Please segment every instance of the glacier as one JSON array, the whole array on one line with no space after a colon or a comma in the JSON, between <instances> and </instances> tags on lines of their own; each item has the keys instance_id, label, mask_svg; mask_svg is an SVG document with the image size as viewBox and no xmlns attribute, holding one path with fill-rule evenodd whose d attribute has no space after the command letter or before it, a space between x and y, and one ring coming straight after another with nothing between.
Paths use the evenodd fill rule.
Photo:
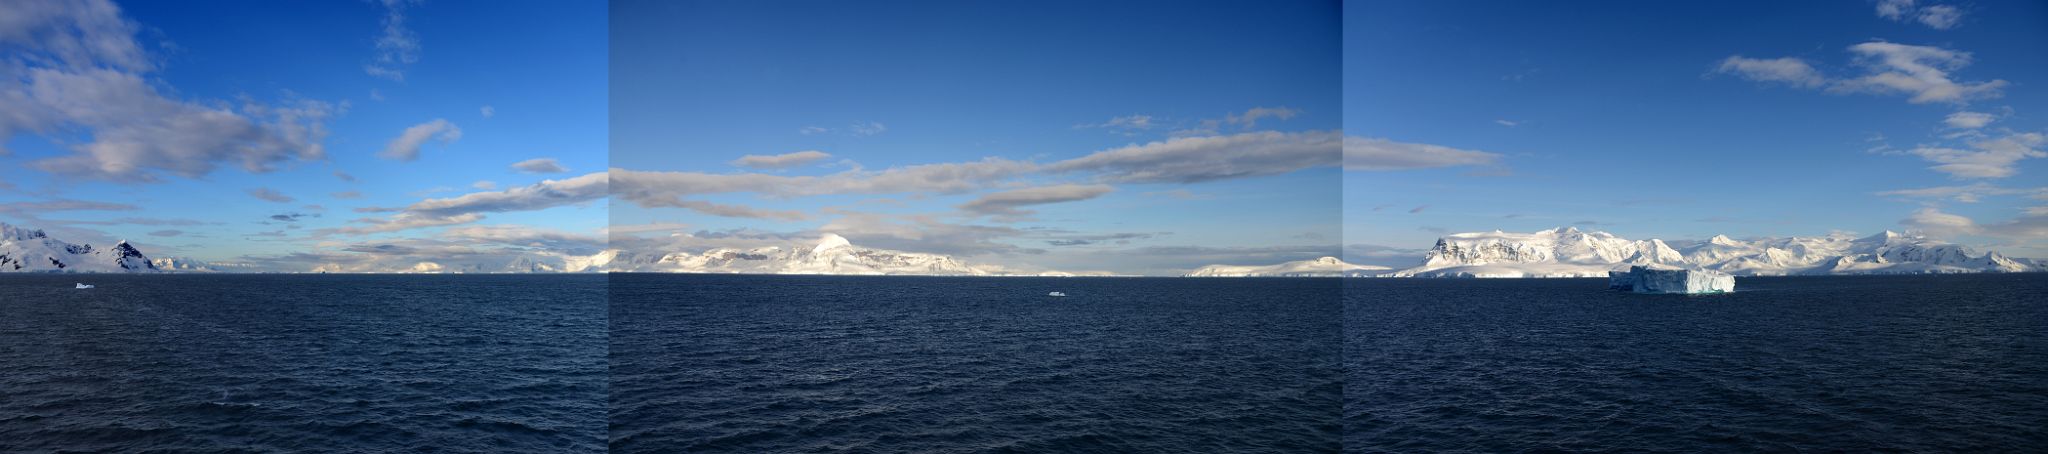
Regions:
<instances>
[{"instance_id":1,"label":"glacier","mask_svg":"<svg viewBox=\"0 0 2048 454\"><path fill-rule=\"evenodd\" d=\"M18 227L0 222L0 272L119 273L158 272L153 261L125 240L107 248L98 248L88 244L74 244L53 238L43 231Z\"/></svg>"}]
</instances>

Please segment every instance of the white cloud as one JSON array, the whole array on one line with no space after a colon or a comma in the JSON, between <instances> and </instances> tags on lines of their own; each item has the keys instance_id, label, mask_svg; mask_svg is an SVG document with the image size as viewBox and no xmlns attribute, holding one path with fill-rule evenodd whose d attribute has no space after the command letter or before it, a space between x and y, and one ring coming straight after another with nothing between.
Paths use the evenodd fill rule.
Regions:
<instances>
[{"instance_id":1,"label":"white cloud","mask_svg":"<svg viewBox=\"0 0 2048 454\"><path fill-rule=\"evenodd\" d=\"M518 162L511 165L512 168L525 173L562 173L567 172L571 170L563 166L554 158L537 158Z\"/></svg>"},{"instance_id":2,"label":"white cloud","mask_svg":"<svg viewBox=\"0 0 2048 454\"><path fill-rule=\"evenodd\" d=\"M1946 5L1934 5L1921 9L1916 17L1917 21L1932 28L1944 30L1950 29L1961 23L1962 13L1957 7Z\"/></svg>"},{"instance_id":3,"label":"white cloud","mask_svg":"<svg viewBox=\"0 0 2048 454\"><path fill-rule=\"evenodd\" d=\"M1877 195L1910 198L1937 199L1951 199L1957 202L1968 203L1976 203L1989 196L2015 195L2029 195L2036 198L2048 198L2048 187L2026 188L2013 188L2001 187L1985 183L1976 183L1964 186L1948 186L1895 190L1878 192Z\"/></svg>"},{"instance_id":4,"label":"white cloud","mask_svg":"<svg viewBox=\"0 0 2048 454\"><path fill-rule=\"evenodd\" d=\"M1916 104L1939 103L1961 104L1971 100L1997 98L2008 82L2001 80L1982 82L1959 82L1952 79L1950 73L1971 64L1971 54L1936 47L1907 45L1878 41L1858 44L1849 48L1857 65L1865 71L1861 77L1841 79L1826 77L1806 61L1794 58L1754 59L1738 55L1726 58L1716 69L1716 73L1733 74L1753 81L1783 83L1802 88L1822 88L1835 93L1903 94L1908 96L1908 102Z\"/></svg>"},{"instance_id":5,"label":"white cloud","mask_svg":"<svg viewBox=\"0 0 2048 454\"><path fill-rule=\"evenodd\" d=\"M803 135L811 135L822 134L830 132L831 129L814 126L806 126L799 129L799 133Z\"/></svg>"},{"instance_id":6,"label":"white cloud","mask_svg":"<svg viewBox=\"0 0 2048 454\"><path fill-rule=\"evenodd\" d=\"M1061 185L1034 187L985 194L958 207L963 210L974 213L1012 219L1033 214L1033 212L1019 207L1069 202L1093 199L1107 194L1115 190L1113 186L1098 184L1089 185L1065 184Z\"/></svg>"},{"instance_id":7,"label":"white cloud","mask_svg":"<svg viewBox=\"0 0 2048 454\"><path fill-rule=\"evenodd\" d=\"M1976 233L1978 229L1973 220L1968 217L1946 213L1934 207L1925 207L1915 212L1907 218L1900 221L1901 224L1911 229L1942 237L1951 237L1962 234Z\"/></svg>"},{"instance_id":8,"label":"white cloud","mask_svg":"<svg viewBox=\"0 0 2048 454\"><path fill-rule=\"evenodd\" d=\"M417 35L405 25L405 9L413 2L409 0L383 0L379 3L385 8L385 14L382 20L382 28L375 43L376 53L372 62L363 66L367 75L399 81L404 81L403 67L417 62L421 48Z\"/></svg>"},{"instance_id":9,"label":"white cloud","mask_svg":"<svg viewBox=\"0 0 2048 454\"><path fill-rule=\"evenodd\" d=\"M389 142L379 156L384 158L410 162L418 159L422 145L431 140L436 140L445 145L460 139L462 132L456 125L444 119L436 119L431 121L410 127Z\"/></svg>"},{"instance_id":10,"label":"white cloud","mask_svg":"<svg viewBox=\"0 0 2048 454\"><path fill-rule=\"evenodd\" d=\"M2017 163L2025 159L2048 157L2048 153L2041 149L2048 142L2048 137L2040 133L2013 133L2002 137L1969 141L1969 149L1927 146L1911 149L1908 153L1939 164L1929 168L1959 178L2003 178L2018 174Z\"/></svg>"},{"instance_id":11,"label":"white cloud","mask_svg":"<svg viewBox=\"0 0 2048 454\"><path fill-rule=\"evenodd\" d=\"M494 212L529 211L592 201L606 196L609 178L607 173L599 172L562 180L547 180L527 186L509 188L502 191L473 193L451 198L424 200L405 207L403 212L441 216L450 216L469 213Z\"/></svg>"},{"instance_id":12,"label":"white cloud","mask_svg":"<svg viewBox=\"0 0 2048 454\"><path fill-rule=\"evenodd\" d=\"M1918 104L1935 102L1960 103L1975 99L1998 98L2007 82L2003 80L1993 80L1988 82L1964 83L1953 81L1948 73L1969 65L1972 59L1969 53L1928 46L1919 46L1882 42L1869 42L1851 46L1850 50L1858 56L1858 63L1868 70L1868 74L1858 78L1839 81L1830 90L1849 92L1895 93L1909 95L1909 102Z\"/></svg>"},{"instance_id":13,"label":"white cloud","mask_svg":"<svg viewBox=\"0 0 2048 454\"><path fill-rule=\"evenodd\" d=\"M1467 166L1485 166L1498 164L1500 155L1481 151L1467 150L1436 145L1398 142L1380 138L1346 137L1343 144L1344 154L1344 166L1346 170L1381 171Z\"/></svg>"},{"instance_id":14,"label":"white cloud","mask_svg":"<svg viewBox=\"0 0 2048 454\"><path fill-rule=\"evenodd\" d=\"M2020 240L2037 240L2048 238L2048 217L2038 207L2025 209L2022 216L2001 222L1979 223L1969 217L1944 212L1935 207L1924 207L1899 222L1910 229L1940 238L1951 238L1964 235L1971 235Z\"/></svg>"},{"instance_id":15,"label":"white cloud","mask_svg":"<svg viewBox=\"0 0 2048 454\"><path fill-rule=\"evenodd\" d=\"M1876 5L1876 13L1882 18L1894 20L1902 20L1914 7L1914 0L1879 0Z\"/></svg>"},{"instance_id":16,"label":"white cloud","mask_svg":"<svg viewBox=\"0 0 2048 454\"><path fill-rule=\"evenodd\" d=\"M295 199L282 193L270 188L255 188L245 191L250 195L263 200L279 203L292 203Z\"/></svg>"},{"instance_id":17,"label":"white cloud","mask_svg":"<svg viewBox=\"0 0 2048 454\"><path fill-rule=\"evenodd\" d=\"M357 212L398 212L387 218L367 218L354 220L369 226L325 229L316 233L364 234L463 224L482 220L485 213L533 211L594 201L607 196L609 176L601 172L562 180L547 180L527 186L509 188L499 191L472 193L450 198L428 199L397 209L373 207L356 208Z\"/></svg>"},{"instance_id":18,"label":"white cloud","mask_svg":"<svg viewBox=\"0 0 2048 454\"><path fill-rule=\"evenodd\" d=\"M165 86L150 77L159 65L135 37L139 27L122 16L119 6L103 0L67 1L19 0L0 2L0 145L19 134L39 134L65 145L71 154L32 161L29 166L46 172L128 182L157 182L159 172L195 178L208 174L222 163L235 163L252 172L268 172L285 160L324 158L325 121L346 107L292 97L274 105L247 99L234 103L215 100L182 100L166 94Z\"/></svg>"},{"instance_id":19,"label":"white cloud","mask_svg":"<svg viewBox=\"0 0 2048 454\"><path fill-rule=\"evenodd\" d=\"M480 107L480 115L485 118L490 118L494 117L495 113L494 107L489 105L484 106Z\"/></svg>"},{"instance_id":20,"label":"white cloud","mask_svg":"<svg viewBox=\"0 0 2048 454\"><path fill-rule=\"evenodd\" d=\"M497 183L489 180L481 180L476 182L472 183L471 187L476 189L485 190L497 190Z\"/></svg>"},{"instance_id":21,"label":"white cloud","mask_svg":"<svg viewBox=\"0 0 2048 454\"><path fill-rule=\"evenodd\" d=\"M1498 119L1493 121L1497 124L1508 127L1514 127L1519 126L1519 122L1502 119Z\"/></svg>"},{"instance_id":22,"label":"white cloud","mask_svg":"<svg viewBox=\"0 0 2048 454\"><path fill-rule=\"evenodd\" d=\"M1338 166L1343 156L1341 134L1335 131L1285 132L1261 131L1224 136L1182 137L1101 151L1082 157L1054 163L1046 168L1053 172L1095 172L1105 181L1131 183L1186 183L1281 174L1310 168Z\"/></svg>"},{"instance_id":23,"label":"white cloud","mask_svg":"<svg viewBox=\"0 0 2048 454\"><path fill-rule=\"evenodd\" d=\"M1102 123L1076 125L1075 128L1096 128L1113 130L1129 134L1150 129L1158 125L1150 115L1134 115L1114 117Z\"/></svg>"},{"instance_id":24,"label":"white cloud","mask_svg":"<svg viewBox=\"0 0 2048 454\"><path fill-rule=\"evenodd\" d=\"M677 198L636 200L640 206L653 208L654 207L681 208L712 216L776 220L783 221L797 221L806 220L811 217L800 211L766 210L738 205L721 204L699 200L688 200Z\"/></svg>"},{"instance_id":25,"label":"white cloud","mask_svg":"<svg viewBox=\"0 0 2048 454\"><path fill-rule=\"evenodd\" d=\"M848 131L852 134L858 136L871 136L880 134L889 130L885 125L879 122L857 122L848 127Z\"/></svg>"},{"instance_id":26,"label":"white cloud","mask_svg":"<svg viewBox=\"0 0 2048 454\"><path fill-rule=\"evenodd\" d=\"M1879 0L1876 4L1876 14L1882 18L1901 22L1911 20L1936 29L1945 30L1953 28L1961 23L1962 11L1955 6L1935 4L1923 7L1916 5L1915 0Z\"/></svg>"},{"instance_id":27,"label":"white cloud","mask_svg":"<svg viewBox=\"0 0 2048 454\"><path fill-rule=\"evenodd\" d=\"M357 178L348 173L338 170L332 172L333 176L343 181L348 182L355 182Z\"/></svg>"},{"instance_id":28,"label":"white cloud","mask_svg":"<svg viewBox=\"0 0 2048 454\"><path fill-rule=\"evenodd\" d=\"M731 165L759 169L782 169L800 166L830 158L830 154L814 150L808 150L776 155L747 155L730 162Z\"/></svg>"},{"instance_id":29,"label":"white cloud","mask_svg":"<svg viewBox=\"0 0 2048 454\"><path fill-rule=\"evenodd\" d=\"M1986 113L1964 111L1950 114L1944 120L1945 124L1952 128L1963 129L1972 129L1981 128L1996 120L1996 116Z\"/></svg>"},{"instance_id":30,"label":"white cloud","mask_svg":"<svg viewBox=\"0 0 2048 454\"><path fill-rule=\"evenodd\" d=\"M1825 85L1828 81L1814 67L1803 60L1796 58L1757 59L1734 55L1723 60L1716 71L1720 73L1736 75L1753 81L1777 83L1782 83L1801 88L1813 88Z\"/></svg>"},{"instance_id":31,"label":"white cloud","mask_svg":"<svg viewBox=\"0 0 2048 454\"><path fill-rule=\"evenodd\" d=\"M1254 107L1241 114L1228 115L1225 120L1229 124L1239 125L1242 129L1250 129L1256 126L1257 121L1263 118L1274 118L1282 120L1290 119L1297 115L1300 111L1287 107Z\"/></svg>"},{"instance_id":32,"label":"white cloud","mask_svg":"<svg viewBox=\"0 0 2048 454\"><path fill-rule=\"evenodd\" d=\"M794 197L836 194L943 193L959 193L990 186L998 181L1036 170L1038 166L1032 163L995 158L988 158L980 161L917 165L877 171L855 169L822 176L786 176L754 173L726 174L721 173L638 171L613 168L613 192L622 199L644 204L659 203L685 196L726 193L755 193L778 197Z\"/></svg>"}]
</instances>

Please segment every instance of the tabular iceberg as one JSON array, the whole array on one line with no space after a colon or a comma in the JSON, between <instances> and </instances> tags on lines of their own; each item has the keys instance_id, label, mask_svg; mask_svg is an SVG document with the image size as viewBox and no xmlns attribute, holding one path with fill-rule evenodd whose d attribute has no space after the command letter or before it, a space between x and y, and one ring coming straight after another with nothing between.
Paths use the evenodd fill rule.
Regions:
<instances>
[{"instance_id":1,"label":"tabular iceberg","mask_svg":"<svg viewBox=\"0 0 2048 454\"><path fill-rule=\"evenodd\" d=\"M1628 290L1638 293L1673 293L1682 294L1729 293L1734 291L1735 281L1733 276L1716 271L1662 268L1655 268L1643 266L1632 266L1628 272L1613 271L1609 273L1609 289Z\"/></svg>"}]
</instances>

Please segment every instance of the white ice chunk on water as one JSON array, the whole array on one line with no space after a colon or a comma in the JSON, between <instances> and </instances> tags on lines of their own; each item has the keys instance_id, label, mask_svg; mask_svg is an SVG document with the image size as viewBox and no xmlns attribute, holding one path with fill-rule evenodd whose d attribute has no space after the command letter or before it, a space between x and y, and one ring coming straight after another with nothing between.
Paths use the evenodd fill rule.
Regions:
<instances>
[{"instance_id":1,"label":"white ice chunk on water","mask_svg":"<svg viewBox=\"0 0 2048 454\"><path fill-rule=\"evenodd\" d=\"M1047 296L1054 297L1064 297L1068 296L1064 293L1055 291L1056 292L1050 292Z\"/></svg>"},{"instance_id":2,"label":"white ice chunk on water","mask_svg":"<svg viewBox=\"0 0 2048 454\"><path fill-rule=\"evenodd\" d=\"M75 289L90 289L95 287L89 284L77 283Z\"/></svg>"},{"instance_id":3,"label":"white ice chunk on water","mask_svg":"<svg viewBox=\"0 0 2048 454\"><path fill-rule=\"evenodd\" d=\"M1708 293L1729 293L1734 291L1735 281L1733 276L1715 271L1703 270L1656 268L1641 266L1632 266L1627 273L1616 271L1609 273L1610 289L1627 290L1639 293L1699 294Z\"/></svg>"}]
</instances>

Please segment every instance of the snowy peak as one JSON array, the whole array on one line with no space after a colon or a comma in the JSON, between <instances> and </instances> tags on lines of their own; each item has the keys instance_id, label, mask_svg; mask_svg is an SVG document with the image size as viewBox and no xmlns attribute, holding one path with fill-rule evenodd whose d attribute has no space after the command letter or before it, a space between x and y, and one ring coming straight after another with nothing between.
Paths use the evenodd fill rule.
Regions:
<instances>
[{"instance_id":1,"label":"snowy peak","mask_svg":"<svg viewBox=\"0 0 2048 454\"><path fill-rule=\"evenodd\" d=\"M812 250L812 255L823 255L829 250L839 248L849 248L853 245L847 239L839 235L830 233L826 233L821 238L818 243Z\"/></svg>"},{"instance_id":2,"label":"snowy peak","mask_svg":"<svg viewBox=\"0 0 2048 454\"><path fill-rule=\"evenodd\" d=\"M21 228L0 222L0 272L61 272L114 273L156 271L157 267L146 255L124 240L111 248L101 249L88 244L74 244L51 238L44 231Z\"/></svg>"}]
</instances>

